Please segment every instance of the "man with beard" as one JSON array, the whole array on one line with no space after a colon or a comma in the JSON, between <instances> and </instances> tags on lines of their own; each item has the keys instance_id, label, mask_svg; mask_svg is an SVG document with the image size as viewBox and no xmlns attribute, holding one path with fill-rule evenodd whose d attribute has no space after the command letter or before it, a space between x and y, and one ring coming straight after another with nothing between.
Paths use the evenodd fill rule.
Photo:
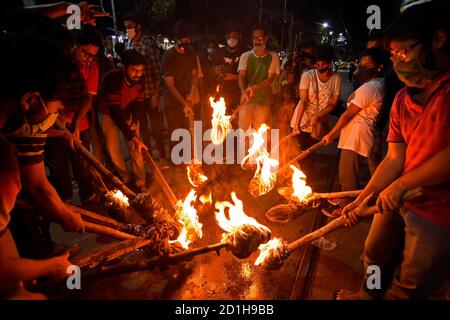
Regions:
<instances>
[{"instance_id":1,"label":"man with beard","mask_svg":"<svg viewBox=\"0 0 450 320\"><path fill-rule=\"evenodd\" d=\"M125 15L123 19L129 41L126 45L126 49L133 49L144 56L144 71L143 78L145 99L141 109L136 110L142 133L142 138L146 146L150 146L150 131L148 125L148 117L150 120L151 128L151 132L154 138L159 153L159 157L165 159L165 154L162 133L162 114L159 109L160 91L161 83L160 50L156 45L155 41L148 35L144 34L144 29L143 20L137 13L131 12Z\"/></svg>"},{"instance_id":2,"label":"man with beard","mask_svg":"<svg viewBox=\"0 0 450 320\"><path fill-rule=\"evenodd\" d=\"M450 264L450 165L450 110L449 106L450 92L450 26L448 16L450 5L448 1L419 1L409 3L388 31L386 45L391 54L394 70L406 87L397 93L391 111L388 138L388 152L365 189L355 201L344 208L343 214L348 217L347 225L353 225L359 219L350 211L373 192L380 193L376 205L381 213L375 216L365 244L364 253L365 272L372 265L379 266L381 273L381 287L375 288L367 281L371 274L367 272L361 289L356 293L343 290L338 292L337 299L425 299L431 296L449 276ZM401 199L407 191L418 187L424 188L424 195L419 199L405 202L402 208Z\"/></svg>"},{"instance_id":3,"label":"man with beard","mask_svg":"<svg viewBox=\"0 0 450 320\"><path fill-rule=\"evenodd\" d=\"M102 127L107 149L110 155L112 161L116 169L127 184L135 184L139 191L145 191L145 172L144 163L141 151L147 148L139 138L140 131L139 122L135 115L136 108L141 108L144 101L144 94L142 80L144 69L144 58L141 54L134 50L126 50L122 57L123 68L106 73L103 78L100 93L100 106L99 110L102 115ZM119 138L119 130L124 135L131 160L132 166L132 173L129 172L120 149Z\"/></svg>"}]
</instances>

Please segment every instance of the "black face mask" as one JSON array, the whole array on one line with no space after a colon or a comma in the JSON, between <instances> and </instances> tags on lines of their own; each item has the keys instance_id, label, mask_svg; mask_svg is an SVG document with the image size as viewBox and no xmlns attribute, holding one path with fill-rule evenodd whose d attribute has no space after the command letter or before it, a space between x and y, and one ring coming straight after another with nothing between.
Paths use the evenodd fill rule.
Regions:
<instances>
[{"instance_id":1,"label":"black face mask","mask_svg":"<svg viewBox=\"0 0 450 320\"><path fill-rule=\"evenodd\" d=\"M328 67L318 68L316 66L316 70L320 73L322 74L327 72L329 71L331 67L330 66L326 66Z\"/></svg>"},{"instance_id":2,"label":"black face mask","mask_svg":"<svg viewBox=\"0 0 450 320\"><path fill-rule=\"evenodd\" d=\"M365 82L370 80L378 75L379 71L380 70L376 68L372 68L362 67L361 66L358 68L357 77L357 78Z\"/></svg>"}]
</instances>

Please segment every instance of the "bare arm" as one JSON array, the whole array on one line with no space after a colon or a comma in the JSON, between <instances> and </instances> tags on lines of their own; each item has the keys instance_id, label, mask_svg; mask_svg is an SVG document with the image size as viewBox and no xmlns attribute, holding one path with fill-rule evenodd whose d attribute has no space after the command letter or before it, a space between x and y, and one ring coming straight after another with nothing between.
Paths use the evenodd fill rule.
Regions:
<instances>
[{"instance_id":1,"label":"bare arm","mask_svg":"<svg viewBox=\"0 0 450 320\"><path fill-rule=\"evenodd\" d=\"M340 97L339 95L337 96L332 96L332 100L331 103L321 110L317 112L316 117L320 118L327 115L335 109L339 101Z\"/></svg>"},{"instance_id":2,"label":"bare arm","mask_svg":"<svg viewBox=\"0 0 450 320\"><path fill-rule=\"evenodd\" d=\"M241 91L241 94L244 94L245 90L245 86L246 74L247 73L246 70L240 70L239 72L238 79L239 87Z\"/></svg>"},{"instance_id":3,"label":"bare arm","mask_svg":"<svg viewBox=\"0 0 450 320\"><path fill-rule=\"evenodd\" d=\"M353 104L350 104L350 105L346 111L341 115L336 124L333 128L323 139L326 145L327 144L331 143L340 133L343 128L347 126L347 125L361 110L362 109Z\"/></svg>"},{"instance_id":4,"label":"bare arm","mask_svg":"<svg viewBox=\"0 0 450 320\"><path fill-rule=\"evenodd\" d=\"M54 276L65 275L67 268L70 264L66 256L40 260L32 260L19 257L14 241L8 229L0 238L0 283L5 284L9 283L13 284L22 281L30 281L45 276Z\"/></svg>"},{"instance_id":5,"label":"bare arm","mask_svg":"<svg viewBox=\"0 0 450 320\"><path fill-rule=\"evenodd\" d=\"M388 151L386 156L377 168L374 174L367 185L362 193L358 197L354 202L362 202L366 198L373 192L378 193L385 189L387 187L394 181L399 178L403 170L406 154L406 143L388 143Z\"/></svg>"},{"instance_id":6,"label":"bare arm","mask_svg":"<svg viewBox=\"0 0 450 320\"><path fill-rule=\"evenodd\" d=\"M306 89L300 89L300 98L298 111L297 116L295 120L294 130L299 130L299 125L303 116L305 110L305 106L308 102L309 101L308 94L308 90Z\"/></svg>"},{"instance_id":7,"label":"bare arm","mask_svg":"<svg viewBox=\"0 0 450 320\"><path fill-rule=\"evenodd\" d=\"M24 165L20 167L21 175L21 179L23 190L27 192L31 197L36 207L37 207L46 212L60 222L66 231L79 232L84 231L84 226L81 217L67 208L60 198L53 186L49 182L45 174L44 162L40 162L40 163L28 165Z\"/></svg>"}]
</instances>

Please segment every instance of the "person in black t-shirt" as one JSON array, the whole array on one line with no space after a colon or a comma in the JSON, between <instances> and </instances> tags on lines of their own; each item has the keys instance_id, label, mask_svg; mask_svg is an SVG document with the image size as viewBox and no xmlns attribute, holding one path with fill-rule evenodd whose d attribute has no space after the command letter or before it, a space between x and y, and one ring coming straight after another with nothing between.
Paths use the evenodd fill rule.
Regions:
<instances>
[{"instance_id":1,"label":"person in black t-shirt","mask_svg":"<svg viewBox=\"0 0 450 320\"><path fill-rule=\"evenodd\" d=\"M168 50L163 56L162 67L165 83L164 92L163 96L166 116L169 132L170 135L175 129L182 128L188 129L187 118L189 115L193 115L193 105L198 102L198 92L197 88L198 80L198 71L196 54L191 44L191 39L189 27L182 22L176 24L174 32L177 44ZM170 140L170 151L176 143Z\"/></svg>"},{"instance_id":2,"label":"person in black t-shirt","mask_svg":"<svg viewBox=\"0 0 450 320\"><path fill-rule=\"evenodd\" d=\"M215 73L220 82L223 78L223 86L221 94L225 99L227 107L228 113L233 112L239 103L240 99L240 90L238 82L238 71L239 59L244 51L240 43L241 37L238 26L234 23L228 23L226 30L225 37L227 45L219 51L217 59L217 64L214 68Z\"/></svg>"}]
</instances>

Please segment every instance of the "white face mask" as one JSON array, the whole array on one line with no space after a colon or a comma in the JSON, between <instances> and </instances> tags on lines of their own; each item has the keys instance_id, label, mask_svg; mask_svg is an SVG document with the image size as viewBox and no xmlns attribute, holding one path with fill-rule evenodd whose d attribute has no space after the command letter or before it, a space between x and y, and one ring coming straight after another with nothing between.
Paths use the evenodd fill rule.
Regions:
<instances>
[{"instance_id":1,"label":"white face mask","mask_svg":"<svg viewBox=\"0 0 450 320\"><path fill-rule=\"evenodd\" d=\"M231 48L235 48L238 44L238 39L232 38L231 38L227 40L227 45Z\"/></svg>"},{"instance_id":2,"label":"white face mask","mask_svg":"<svg viewBox=\"0 0 450 320\"><path fill-rule=\"evenodd\" d=\"M30 124L26 116L24 118L24 122L22 126L12 132L7 133L13 135L30 135L41 134L45 132L53 126L57 119L60 113L49 113L47 108L44 102L41 97L39 97L44 108L47 114L44 120L38 123Z\"/></svg>"},{"instance_id":3,"label":"white face mask","mask_svg":"<svg viewBox=\"0 0 450 320\"><path fill-rule=\"evenodd\" d=\"M133 39L136 35L136 31L135 28L131 28L127 29L127 35L129 39Z\"/></svg>"}]
</instances>

